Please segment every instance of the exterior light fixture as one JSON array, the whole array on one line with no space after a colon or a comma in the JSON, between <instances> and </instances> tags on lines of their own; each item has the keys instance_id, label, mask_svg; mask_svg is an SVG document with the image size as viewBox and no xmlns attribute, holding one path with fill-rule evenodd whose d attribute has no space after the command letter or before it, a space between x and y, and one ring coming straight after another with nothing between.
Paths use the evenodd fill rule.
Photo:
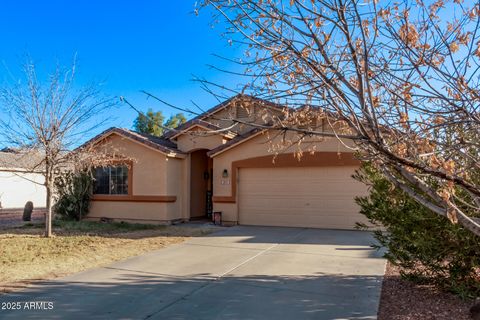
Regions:
<instances>
[{"instance_id":1,"label":"exterior light fixture","mask_svg":"<svg viewBox=\"0 0 480 320\"><path fill-rule=\"evenodd\" d=\"M224 169L222 173L222 177L224 178L228 178L229 174L227 169Z\"/></svg>"}]
</instances>

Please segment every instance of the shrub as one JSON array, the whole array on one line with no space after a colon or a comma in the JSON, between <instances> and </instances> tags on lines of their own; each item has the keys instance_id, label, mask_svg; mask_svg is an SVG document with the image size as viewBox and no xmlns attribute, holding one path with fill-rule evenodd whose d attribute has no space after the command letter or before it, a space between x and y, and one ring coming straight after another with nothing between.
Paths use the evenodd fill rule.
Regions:
<instances>
[{"instance_id":1,"label":"shrub","mask_svg":"<svg viewBox=\"0 0 480 320\"><path fill-rule=\"evenodd\" d=\"M93 180L90 174L85 172L80 172L76 173L72 172L66 172L56 178L55 182L56 196L56 202L53 208L54 212L60 216L63 220L80 220L88 214L90 205L90 201L92 193L92 184Z\"/></svg>"},{"instance_id":2,"label":"shrub","mask_svg":"<svg viewBox=\"0 0 480 320\"><path fill-rule=\"evenodd\" d=\"M451 223L448 219L439 216L416 202L402 191L396 188L389 182L370 164L365 164L355 173L354 178L369 185L369 195L355 199L361 208L361 214L365 215L373 226L358 225L362 228L375 229L374 234L380 245L386 247L388 251L385 256L390 262L401 267L403 277L420 284L433 284L440 288L454 293L464 298L472 298L480 295L479 269L480 265L480 238L459 226Z\"/></svg>"}]
</instances>

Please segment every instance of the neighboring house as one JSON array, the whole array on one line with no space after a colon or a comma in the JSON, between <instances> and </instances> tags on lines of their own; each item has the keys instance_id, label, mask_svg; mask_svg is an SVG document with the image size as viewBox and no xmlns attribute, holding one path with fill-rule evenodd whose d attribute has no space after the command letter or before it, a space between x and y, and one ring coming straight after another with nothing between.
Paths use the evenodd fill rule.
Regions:
<instances>
[{"instance_id":1,"label":"neighboring house","mask_svg":"<svg viewBox=\"0 0 480 320\"><path fill-rule=\"evenodd\" d=\"M294 156L295 147L289 148L275 157L270 149L275 145L281 145L285 138L295 139L295 133L289 132L280 134L276 131L263 130L244 124L237 124L227 119L239 119L246 122L265 123L273 116L282 116L282 107L269 102L243 95L239 95L222 103L160 138L141 134L125 129L111 128L86 143L105 152L119 154L126 160L113 167L96 169L95 193L89 215L90 219L108 218L133 222L164 223L208 217L212 212L222 212L223 224L232 224L353 229L356 222L366 222L354 201L354 196L366 194L366 187L350 177L360 165L347 145L352 145L352 141L340 141L335 138L313 137L307 139L301 146L310 150L315 145L316 151L313 155L306 152L299 162ZM324 121L310 125L316 130L330 131Z\"/></svg>"},{"instance_id":2,"label":"neighboring house","mask_svg":"<svg viewBox=\"0 0 480 320\"><path fill-rule=\"evenodd\" d=\"M32 201L36 209L42 209L46 207L46 190L43 185L44 179L40 169L32 169L33 165L39 162L38 154L32 153L24 153L11 149L3 149L0 153L0 211L14 211L23 209L27 201Z\"/></svg>"}]
</instances>

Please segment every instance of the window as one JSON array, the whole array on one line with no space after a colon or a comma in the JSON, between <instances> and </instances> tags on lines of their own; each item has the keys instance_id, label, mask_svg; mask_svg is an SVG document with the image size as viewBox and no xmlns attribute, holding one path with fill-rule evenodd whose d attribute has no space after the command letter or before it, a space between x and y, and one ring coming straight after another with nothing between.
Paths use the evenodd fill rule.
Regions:
<instances>
[{"instance_id":1,"label":"window","mask_svg":"<svg viewBox=\"0 0 480 320\"><path fill-rule=\"evenodd\" d=\"M128 172L129 168L126 166L117 166L115 167L108 167L96 168L95 173L95 183L94 194L121 195L128 194Z\"/></svg>"}]
</instances>

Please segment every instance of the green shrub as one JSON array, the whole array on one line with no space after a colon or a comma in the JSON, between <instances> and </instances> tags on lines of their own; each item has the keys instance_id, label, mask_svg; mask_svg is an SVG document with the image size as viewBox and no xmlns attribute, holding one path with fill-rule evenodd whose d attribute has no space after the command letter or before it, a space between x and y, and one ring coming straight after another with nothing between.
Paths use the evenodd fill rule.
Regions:
<instances>
[{"instance_id":1,"label":"green shrub","mask_svg":"<svg viewBox=\"0 0 480 320\"><path fill-rule=\"evenodd\" d=\"M80 220L88 214L90 205L90 201L92 193L92 184L93 180L90 174L83 172L76 173L72 172L66 172L55 179L56 201L53 210L57 214L64 220Z\"/></svg>"},{"instance_id":2,"label":"green shrub","mask_svg":"<svg viewBox=\"0 0 480 320\"><path fill-rule=\"evenodd\" d=\"M373 227L361 225L358 227L374 229L374 235L381 245L387 248L386 258L392 263L401 267L403 277L421 284L433 284L440 288L454 293L464 298L472 298L480 295L479 269L480 265L480 238L458 225L454 225L448 220L434 213L416 202L402 191L396 188L389 182L370 164L364 164L354 176L354 178L370 186L370 191L368 196L355 199L361 208L361 213L367 217Z\"/></svg>"}]
</instances>

